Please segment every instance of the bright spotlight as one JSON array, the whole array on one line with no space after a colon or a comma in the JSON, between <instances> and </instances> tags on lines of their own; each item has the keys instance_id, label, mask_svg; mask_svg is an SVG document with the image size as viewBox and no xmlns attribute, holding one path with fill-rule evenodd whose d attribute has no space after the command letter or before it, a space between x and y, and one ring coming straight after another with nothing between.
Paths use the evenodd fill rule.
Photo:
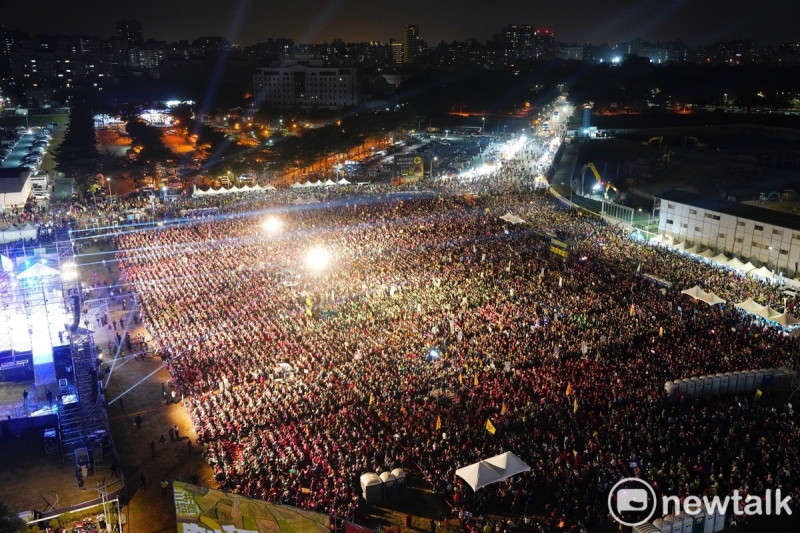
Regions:
<instances>
[{"instance_id":1,"label":"bright spotlight","mask_svg":"<svg viewBox=\"0 0 800 533\"><path fill-rule=\"evenodd\" d=\"M306 252L305 259L306 266L312 270L317 271L321 271L325 269L330 265L331 261L330 253L326 249L317 246L310 249Z\"/></svg>"},{"instance_id":2,"label":"bright spotlight","mask_svg":"<svg viewBox=\"0 0 800 533\"><path fill-rule=\"evenodd\" d=\"M283 225L282 220L274 216L270 216L262 223L262 227L265 232L272 234L275 234L281 231Z\"/></svg>"}]
</instances>

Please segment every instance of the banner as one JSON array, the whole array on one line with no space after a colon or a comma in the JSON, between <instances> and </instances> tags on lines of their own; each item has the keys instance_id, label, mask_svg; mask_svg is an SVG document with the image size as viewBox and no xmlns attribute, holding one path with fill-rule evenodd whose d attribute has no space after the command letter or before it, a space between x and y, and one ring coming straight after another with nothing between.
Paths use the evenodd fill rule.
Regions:
<instances>
[{"instance_id":1,"label":"banner","mask_svg":"<svg viewBox=\"0 0 800 533\"><path fill-rule=\"evenodd\" d=\"M284 505L274 504L216 490L175 481L173 484L178 533L211 533L223 531L233 533L263 533L279 531L283 533L331 533L330 516Z\"/></svg>"},{"instance_id":2,"label":"banner","mask_svg":"<svg viewBox=\"0 0 800 533\"><path fill-rule=\"evenodd\" d=\"M489 433L493 435L496 433L496 429L494 425L491 423L490 419L487 419L486 425L486 429Z\"/></svg>"}]
</instances>

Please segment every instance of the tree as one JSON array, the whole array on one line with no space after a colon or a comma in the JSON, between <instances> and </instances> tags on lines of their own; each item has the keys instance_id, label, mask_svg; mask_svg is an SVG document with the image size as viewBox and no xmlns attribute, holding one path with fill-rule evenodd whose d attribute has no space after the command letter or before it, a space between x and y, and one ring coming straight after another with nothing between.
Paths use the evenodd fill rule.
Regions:
<instances>
[{"instance_id":1,"label":"tree","mask_svg":"<svg viewBox=\"0 0 800 533\"><path fill-rule=\"evenodd\" d=\"M91 177L95 175L98 169L100 157L96 147L94 127L91 109L85 102L79 102L74 105L70 113L69 125L62 141L56 153L57 169L67 176L75 179L81 192L85 192Z\"/></svg>"},{"instance_id":2,"label":"tree","mask_svg":"<svg viewBox=\"0 0 800 533\"><path fill-rule=\"evenodd\" d=\"M0 501L0 533L20 533L28 531L26 523L15 514L11 510L7 505Z\"/></svg>"}]
</instances>

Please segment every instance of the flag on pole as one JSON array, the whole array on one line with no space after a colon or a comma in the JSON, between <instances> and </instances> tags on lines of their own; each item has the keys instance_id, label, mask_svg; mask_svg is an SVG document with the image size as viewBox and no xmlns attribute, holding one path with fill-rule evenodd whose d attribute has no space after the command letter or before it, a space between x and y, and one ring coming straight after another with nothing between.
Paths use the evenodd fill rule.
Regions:
<instances>
[{"instance_id":1,"label":"flag on pole","mask_svg":"<svg viewBox=\"0 0 800 533\"><path fill-rule=\"evenodd\" d=\"M755 392L754 400L759 400L761 397L763 393L762 392L759 388Z\"/></svg>"},{"instance_id":2,"label":"flag on pole","mask_svg":"<svg viewBox=\"0 0 800 533\"><path fill-rule=\"evenodd\" d=\"M459 374L459 381L460 385L464 385L463 379L463 375L461 374Z\"/></svg>"},{"instance_id":3,"label":"flag on pole","mask_svg":"<svg viewBox=\"0 0 800 533\"><path fill-rule=\"evenodd\" d=\"M634 314L634 304L632 303L630 307L629 317L630 316L632 317Z\"/></svg>"},{"instance_id":4,"label":"flag on pole","mask_svg":"<svg viewBox=\"0 0 800 533\"><path fill-rule=\"evenodd\" d=\"M436 426L435 428L436 430L440 430L442 425L440 416L437 416Z\"/></svg>"},{"instance_id":5,"label":"flag on pole","mask_svg":"<svg viewBox=\"0 0 800 533\"><path fill-rule=\"evenodd\" d=\"M571 383L568 383L566 390L566 396L568 396L571 394L572 390Z\"/></svg>"},{"instance_id":6,"label":"flag on pole","mask_svg":"<svg viewBox=\"0 0 800 533\"><path fill-rule=\"evenodd\" d=\"M487 419L486 425L486 429L489 433L493 435L496 433L496 429L494 425L492 424L490 419Z\"/></svg>"},{"instance_id":7,"label":"flag on pole","mask_svg":"<svg viewBox=\"0 0 800 533\"><path fill-rule=\"evenodd\" d=\"M370 407L372 405L374 401L374 397L372 393L370 393L369 399L369 403Z\"/></svg>"},{"instance_id":8,"label":"flag on pole","mask_svg":"<svg viewBox=\"0 0 800 533\"><path fill-rule=\"evenodd\" d=\"M501 411L501 415L505 414L507 411L507 407L504 401L502 404Z\"/></svg>"},{"instance_id":9,"label":"flag on pole","mask_svg":"<svg viewBox=\"0 0 800 533\"><path fill-rule=\"evenodd\" d=\"M574 400L573 407L573 413L576 413L578 409L578 405L577 396Z\"/></svg>"},{"instance_id":10,"label":"flag on pole","mask_svg":"<svg viewBox=\"0 0 800 533\"><path fill-rule=\"evenodd\" d=\"M476 373L474 376L474 386L478 387L477 386L479 385L479 381L478 376Z\"/></svg>"},{"instance_id":11,"label":"flag on pole","mask_svg":"<svg viewBox=\"0 0 800 533\"><path fill-rule=\"evenodd\" d=\"M659 337L663 337L663 326L659 328Z\"/></svg>"}]
</instances>

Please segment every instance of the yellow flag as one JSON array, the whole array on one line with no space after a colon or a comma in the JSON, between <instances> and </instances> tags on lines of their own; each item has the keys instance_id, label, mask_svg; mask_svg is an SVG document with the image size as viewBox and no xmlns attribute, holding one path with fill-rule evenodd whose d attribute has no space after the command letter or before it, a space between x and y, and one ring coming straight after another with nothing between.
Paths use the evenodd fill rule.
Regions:
<instances>
[{"instance_id":1,"label":"yellow flag","mask_svg":"<svg viewBox=\"0 0 800 533\"><path fill-rule=\"evenodd\" d=\"M440 430L441 428L441 417L439 416L437 417L436 426L435 430Z\"/></svg>"},{"instance_id":2,"label":"yellow flag","mask_svg":"<svg viewBox=\"0 0 800 533\"><path fill-rule=\"evenodd\" d=\"M571 383L568 383L568 385L566 389L566 396L568 396L571 394L572 390Z\"/></svg>"},{"instance_id":3,"label":"yellow flag","mask_svg":"<svg viewBox=\"0 0 800 533\"><path fill-rule=\"evenodd\" d=\"M755 400L759 400L762 395L762 391L759 389L758 388L755 392Z\"/></svg>"},{"instance_id":4,"label":"yellow flag","mask_svg":"<svg viewBox=\"0 0 800 533\"><path fill-rule=\"evenodd\" d=\"M504 401L502 404L501 413L501 415L506 413L507 411L507 407Z\"/></svg>"},{"instance_id":5,"label":"yellow flag","mask_svg":"<svg viewBox=\"0 0 800 533\"><path fill-rule=\"evenodd\" d=\"M659 330L659 337L663 337L663 327L660 327Z\"/></svg>"},{"instance_id":6,"label":"yellow flag","mask_svg":"<svg viewBox=\"0 0 800 533\"><path fill-rule=\"evenodd\" d=\"M573 413L576 413L578 409L578 405L577 396L574 400L573 409Z\"/></svg>"},{"instance_id":7,"label":"yellow flag","mask_svg":"<svg viewBox=\"0 0 800 533\"><path fill-rule=\"evenodd\" d=\"M479 375L475 374L474 379L474 386L478 387L477 386L479 385L479 381L478 376Z\"/></svg>"},{"instance_id":8,"label":"yellow flag","mask_svg":"<svg viewBox=\"0 0 800 533\"><path fill-rule=\"evenodd\" d=\"M634 314L634 304L631 304L629 315L630 316L632 317Z\"/></svg>"},{"instance_id":9,"label":"yellow flag","mask_svg":"<svg viewBox=\"0 0 800 533\"><path fill-rule=\"evenodd\" d=\"M374 400L373 394L371 393L370 392L369 403L370 407L373 404Z\"/></svg>"},{"instance_id":10,"label":"yellow flag","mask_svg":"<svg viewBox=\"0 0 800 533\"><path fill-rule=\"evenodd\" d=\"M494 425L492 424L490 419L487 419L486 425L486 429L489 433L493 435L496 433L496 429Z\"/></svg>"},{"instance_id":11,"label":"yellow flag","mask_svg":"<svg viewBox=\"0 0 800 533\"><path fill-rule=\"evenodd\" d=\"M463 387L464 382L463 381L463 375L461 374L459 374L459 382Z\"/></svg>"}]
</instances>

